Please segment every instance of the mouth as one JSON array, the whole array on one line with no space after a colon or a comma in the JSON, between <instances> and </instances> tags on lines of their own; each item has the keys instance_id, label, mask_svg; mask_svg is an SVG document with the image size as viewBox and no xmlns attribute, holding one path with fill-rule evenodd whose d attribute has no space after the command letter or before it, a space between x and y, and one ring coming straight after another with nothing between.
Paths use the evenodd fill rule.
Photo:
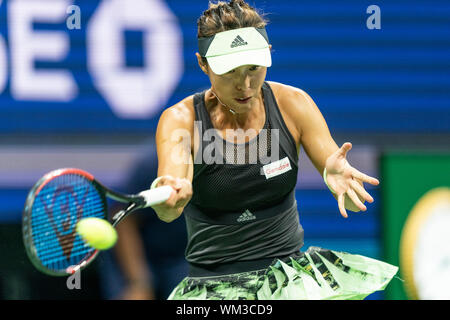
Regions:
<instances>
[{"instance_id":1,"label":"mouth","mask_svg":"<svg viewBox=\"0 0 450 320\"><path fill-rule=\"evenodd\" d=\"M241 104L244 104L248 102L251 98L252 97L249 97L245 98L235 98L235 101Z\"/></svg>"}]
</instances>

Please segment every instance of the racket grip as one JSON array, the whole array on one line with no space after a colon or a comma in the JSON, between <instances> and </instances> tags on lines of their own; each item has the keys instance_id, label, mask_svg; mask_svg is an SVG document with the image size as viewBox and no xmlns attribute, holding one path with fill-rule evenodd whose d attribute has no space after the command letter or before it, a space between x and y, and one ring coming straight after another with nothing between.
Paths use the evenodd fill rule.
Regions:
<instances>
[{"instance_id":1,"label":"racket grip","mask_svg":"<svg viewBox=\"0 0 450 320\"><path fill-rule=\"evenodd\" d=\"M144 207L148 207L154 205L165 202L170 196L171 194L174 190L171 186L161 186L163 187L159 187L152 189L143 191L138 194L143 197L145 202Z\"/></svg>"}]
</instances>

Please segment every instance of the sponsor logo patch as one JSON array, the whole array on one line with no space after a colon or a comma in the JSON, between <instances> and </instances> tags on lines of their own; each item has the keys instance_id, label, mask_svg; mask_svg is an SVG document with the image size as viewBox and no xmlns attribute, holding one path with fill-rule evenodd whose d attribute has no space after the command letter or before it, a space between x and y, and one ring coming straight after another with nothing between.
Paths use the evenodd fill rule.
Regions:
<instances>
[{"instance_id":1,"label":"sponsor logo patch","mask_svg":"<svg viewBox=\"0 0 450 320\"><path fill-rule=\"evenodd\" d=\"M262 168L266 178L267 179L277 176L286 172L292 169L290 162L288 157L283 158L283 159L270 163L266 165Z\"/></svg>"}]
</instances>

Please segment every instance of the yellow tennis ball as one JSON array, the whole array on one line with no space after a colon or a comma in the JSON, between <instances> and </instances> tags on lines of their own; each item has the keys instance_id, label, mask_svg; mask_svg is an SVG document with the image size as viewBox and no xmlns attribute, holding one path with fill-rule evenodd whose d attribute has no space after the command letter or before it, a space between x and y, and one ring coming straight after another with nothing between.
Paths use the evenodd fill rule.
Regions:
<instances>
[{"instance_id":1,"label":"yellow tennis ball","mask_svg":"<svg viewBox=\"0 0 450 320\"><path fill-rule=\"evenodd\" d=\"M112 247L116 243L117 239L117 233L116 231L109 222L103 219L93 217L81 219L77 224L76 227L77 234L78 233L86 243L94 248L101 250L106 250Z\"/></svg>"}]
</instances>

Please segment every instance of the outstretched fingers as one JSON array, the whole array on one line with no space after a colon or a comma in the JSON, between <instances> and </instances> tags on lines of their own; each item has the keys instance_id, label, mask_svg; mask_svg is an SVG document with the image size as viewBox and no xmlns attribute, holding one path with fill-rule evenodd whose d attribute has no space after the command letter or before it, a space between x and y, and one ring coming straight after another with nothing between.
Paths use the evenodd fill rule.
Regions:
<instances>
[{"instance_id":1,"label":"outstretched fingers","mask_svg":"<svg viewBox=\"0 0 450 320\"><path fill-rule=\"evenodd\" d=\"M379 184L379 180L373 177L371 177L359 171L354 168L352 168L352 176L355 178L360 180L360 181L368 183L373 185L377 185Z\"/></svg>"},{"instance_id":2,"label":"outstretched fingers","mask_svg":"<svg viewBox=\"0 0 450 320\"><path fill-rule=\"evenodd\" d=\"M338 204L339 210L341 214L344 218L348 218L348 215L345 208L345 193L342 193L338 195Z\"/></svg>"},{"instance_id":3,"label":"outstretched fingers","mask_svg":"<svg viewBox=\"0 0 450 320\"><path fill-rule=\"evenodd\" d=\"M367 210L366 206L363 204L353 189L349 188L347 191L347 194L351 200L360 210L365 211Z\"/></svg>"},{"instance_id":4,"label":"outstretched fingers","mask_svg":"<svg viewBox=\"0 0 450 320\"><path fill-rule=\"evenodd\" d=\"M350 151L352 148L352 144L349 142L345 142L341 147L338 152L340 157L346 158L348 151Z\"/></svg>"},{"instance_id":5,"label":"outstretched fingers","mask_svg":"<svg viewBox=\"0 0 450 320\"><path fill-rule=\"evenodd\" d=\"M372 203L374 200L373 198L357 181L353 180L350 183L351 186L359 196L363 198L364 200L370 202L368 203Z\"/></svg>"}]
</instances>

